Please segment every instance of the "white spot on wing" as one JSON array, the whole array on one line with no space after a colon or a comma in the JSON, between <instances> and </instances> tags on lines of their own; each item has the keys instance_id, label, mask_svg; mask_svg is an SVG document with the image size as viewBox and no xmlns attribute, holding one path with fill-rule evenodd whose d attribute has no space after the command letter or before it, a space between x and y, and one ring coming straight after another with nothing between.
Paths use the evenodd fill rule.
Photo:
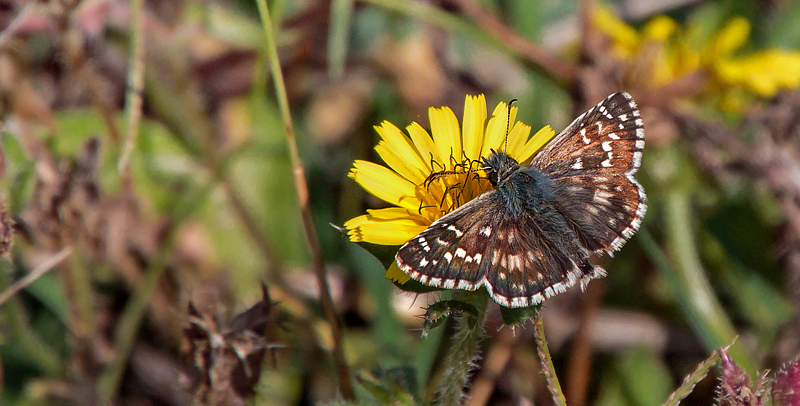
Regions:
<instances>
[{"instance_id":1,"label":"white spot on wing","mask_svg":"<svg viewBox=\"0 0 800 406\"><path fill-rule=\"evenodd\" d=\"M602 147L604 151L612 151L611 141L607 141L602 143Z\"/></svg>"},{"instance_id":2,"label":"white spot on wing","mask_svg":"<svg viewBox=\"0 0 800 406\"><path fill-rule=\"evenodd\" d=\"M456 237L461 237L463 234L463 232L459 230L454 226L453 225L449 225L447 228L447 229L452 231L455 233Z\"/></svg>"},{"instance_id":3,"label":"white spot on wing","mask_svg":"<svg viewBox=\"0 0 800 406\"><path fill-rule=\"evenodd\" d=\"M637 151L633 153L633 166L636 168L640 167L641 163L642 153L641 151Z\"/></svg>"}]
</instances>

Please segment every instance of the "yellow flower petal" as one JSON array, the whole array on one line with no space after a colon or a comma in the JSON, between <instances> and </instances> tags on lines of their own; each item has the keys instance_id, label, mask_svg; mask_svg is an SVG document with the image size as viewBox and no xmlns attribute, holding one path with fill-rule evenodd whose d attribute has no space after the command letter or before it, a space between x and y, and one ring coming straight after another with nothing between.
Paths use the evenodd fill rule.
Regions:
<instances>
[{"instance_id":1,"label":"yellow flower petal","mask_svg":"<svg viewBox=\"0 0 800 406\"><path fill-rule=\"evenodd\" d=\"M382 245L401 245L408 241L415 236L424 231L427 225L422 223L422 218L418 216L413 216L404 218L390 219L381 219L368 215L362 216L358 220L352 219L360 225L351 228L348 226L355 223L346 224L350 240L356 242L365 242Z\"/></svg>"},{"instance_id":2,"label":"yellow flower petal","mask_svg":"<svg viewBox=\"0 0 800 406\"><path fill-rule=\"evenodd\" d=\"M462 147L459 124L455 115L449 107L442 107L441 109L429 108L429 118L435 146L441 159L440 164L444 165L445 169L449 170L453 170L453 160L460 162L462 158Z\"/></svg>"},{"instance_id":3,"label":"yellow flower petal","mask_svg":"<svg viewBox=\"0 0 800 406\"><path fill-rule=\"evenodd\" d=\"M432 222L418 215L411 213L405 209L396 207L373 210L367 210L367 214L353 218L344 224L348 231L349 238L355 242L365 242L384 245L400 245L419 233Z\"/></svg>"},{"instance_id":4,"label":"yellow flower petal","mask_svg":"<svg viewBox=\"0 0 800 406\"><path fill-rule=\"evenodd\" d=\"M465 100L462 137L463 141L463 149L466 157L473 160L478 160L481 156L481 151L484 138L484 130L487 116L486 101L484 95L474 96L467 95Z\"/></svg>"},{"instance_id":5,"label":"yellow flower petal","mask_svg":"<svg viewBox=\"0 0 800 406\"><path fill-rule=\"evenodd\" d=\"M387 270L385 276L386 279L396 282L401 285L402 285L412 279L407 275L397 266L396 262L393 262Z\"/></svg>"},{"instance_id":6,"label":"yellow flower petal","mask_svg":"<svg viewBox=\"0 0 800 406\"><path fill-rule=\"evenodd\" d=\"M392 220L404 218L414 218L418 217L416 212L412 213L407 209L396 207L391 208L375 209L368 209L367 212L371 219L382 220ZM428 225L429 223L425 222L423 219L418 220L420 225Z\"/></svg>"},{"instance_id":7,"label":"yellow flower petal","mask_svg":"<svg viewBox=\"0 0 800 406\"><path fill-rule=\"evenodd\" d=\"M429 170L425 162L414 147L411 142L397 127L390 123L385 121L381 126L376 126L375 129L379 133L383 140L375 148L378 153L385 162L394 170L415 184L421 184L429 174Z\"/></svg>"},{"instance_id":8,"label":"yellow flower petal","mask_svg":"<svg viewBox=\"0 0 800 406\"><path fill-rule=\"evenodd\" d=\"M353 168L348 176L352 178L368 192L385 201L405 208L409 210L418 210L420 204L420 200L416 195L416 185L387 168L367 161L359 160L355 160Z\"/></svg>"},{"instance_id":9,"label":"yellow flower petal","mask_svg":"<svg viewBox=\"0 0 800 406\"><path fill-rule=\"evenodd\" d=\"M412 140L416 148L424 162L429 173L432 172L431 159L441 163L441 157L439 157L435 146L428 132L417 123L413 122L405 128Z\"/></svg>"},{"instance_id":10,"label":"yellow flower petal","mask_svg":"<svg viewBox=\"0 0 800 406\"><path fill-rule=\"evenodd\" d=\"M643 29L643 35L647 40L663 42L673 35L677 29L678 25L673 19L663 15L659 15L648 22Z\"/></svg>"},{"instance_id":11,"label":"yellow flower petal","mask_svg":"<svg viewBox=\"0 0 800 406\"><path fill-rule=\"evenodd\" d=\"M740 16L729 21L720 31L709 46L713 47L707 51L711 58L714 59L730 55L744 44L749 37L750 31L750 23L745 19Z\"/></svg>"},{"instance_id":12,"label":"yellow flower petal","mask_svg":"<svg viewBox=\"0 0 800 406\"><path fill-rule=\"evenodd\" d=\"M517 121L510 130L507 137L507 150L508 154L516 159L519 151L526 143L530 134L531 127Z\"/></svg>"},{"instance_id":13,"label":"yellow flower petal","mask_svg":"<svg viewBox=\"0 0 800 406\"><path fill-rule=\"evenodd\" d=\"M592 19L594 25L597 30L611 38L616 46L615 50L620 56L629 57L636 53L640 42L638 32L633 28L618 18L611 10L606 7L596 7Z\"/></svg>"},{"instance_id":14,"label":"yellow flower petal","mask_svg":"<svg viewBox=\"0 0 800 406\"><path fill-rule=\"evenodd\" d=\"M502 146L505 139L508 119L508 111L507 106L504 102L500 102L493 111L492 115L487 124L483 145L481 153L481 157L487 157L491 152L491 150L502 150ZM513 113L514 108L512 108Z\"/></svg>"},{"instance_id":15,"label":"yellow flower petal","mask_svg":"<svg viewBox=\"0 0 800 406\"><path fill-rule=\"evenodd\" d=\"M529 138L523 146L515 150L515 154L513 157L519 162L526 162L540 149L545 145L555 136L555 132L549 124L539 130L536 134ZM527 132L530 133L530 127L528 127Z\"/></svg>"}]
</instances>

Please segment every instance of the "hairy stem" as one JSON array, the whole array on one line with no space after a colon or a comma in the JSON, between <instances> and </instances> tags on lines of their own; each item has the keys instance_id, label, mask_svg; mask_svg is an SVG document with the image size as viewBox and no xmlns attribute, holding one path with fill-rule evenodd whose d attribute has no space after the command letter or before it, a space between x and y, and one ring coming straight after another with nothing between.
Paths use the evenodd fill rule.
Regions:
<instances>
[{"instance_id":1,"label":"hairy stem","mask_svg":"<svg viewBox=\"0 0 800 406\"><path fill-rule=\"evenodd\" d=\"M479 357L479 345L484 335L483 323L488 303L488 294L482 289L476 292L469 292L460 296L459 300L467 301L477 309L477 313L473 314L466 312L458 312L455 319L456 323L455 332L449 344L449 350L442 366L443 375L439 388L439 397L436 404L449 406L461 404L465 396L465 392L471 373L476 367L475 363Z\"/></svg>"},{"instance_id":2,"label":"hairy stem","mask_svg":"<svg viewBox=\"0 0 800 406\"><path fill-rule=\"evenodd\" d=\"M556 375L553 363L545 337L544 332L543 320L539 312L534 317L534 321L535 325L534 334L538 352L541 363L542 371L546 377L547 383L555 404L559 406L566 406L566 401L558 379Z\"/></svg>"}]
</instances>

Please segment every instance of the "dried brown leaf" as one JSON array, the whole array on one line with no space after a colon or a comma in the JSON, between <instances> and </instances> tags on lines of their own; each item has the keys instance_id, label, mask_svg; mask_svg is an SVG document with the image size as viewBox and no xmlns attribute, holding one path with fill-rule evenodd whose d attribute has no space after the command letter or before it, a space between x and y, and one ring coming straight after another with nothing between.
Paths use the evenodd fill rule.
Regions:
<instances>
[{"instance_id":1,"label":"dried brown leaf","mask_svg":"<svg viewBox=\"0 0 800 406\"><path fill-rule=\"evenodd\" d=\"M278 347L269 343L266 338L266 327L271 324L279 326L279 321L272 312L274 304L271 300L266 287L262 285L263 299L244 312L235 317L228 325L223 327L210 315L197 309L193 304L189 303L189 325L184 331L183 353L185 361L190 364L193 373L188 379L196 403L207 405L242 405L255 394L253 390L259 379L264 357L268 350Z\"/></svg>"}]
</instances>

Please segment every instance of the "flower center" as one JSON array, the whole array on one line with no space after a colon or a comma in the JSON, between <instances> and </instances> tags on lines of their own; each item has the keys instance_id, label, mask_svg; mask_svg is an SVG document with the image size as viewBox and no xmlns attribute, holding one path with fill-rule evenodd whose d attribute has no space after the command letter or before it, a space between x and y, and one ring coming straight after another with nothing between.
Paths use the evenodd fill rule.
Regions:
<instances>
[{"instance_id":1,"label":"flower center","mask_svg":"<svg viewBox=\"0 0 800 406\"><path fill-rule=\"evenodd\" d=\"M461 161L453 162L451 170L445 170L446 166L436 161L432 162L434 168L444 168L440 171L433 172L425 183L417 186L417 194L421 201L420 214L432 222L449 213L493 187L480 170L483 166L479 160L474 160L464 156Z\"/></svg>"}]
</instances>

